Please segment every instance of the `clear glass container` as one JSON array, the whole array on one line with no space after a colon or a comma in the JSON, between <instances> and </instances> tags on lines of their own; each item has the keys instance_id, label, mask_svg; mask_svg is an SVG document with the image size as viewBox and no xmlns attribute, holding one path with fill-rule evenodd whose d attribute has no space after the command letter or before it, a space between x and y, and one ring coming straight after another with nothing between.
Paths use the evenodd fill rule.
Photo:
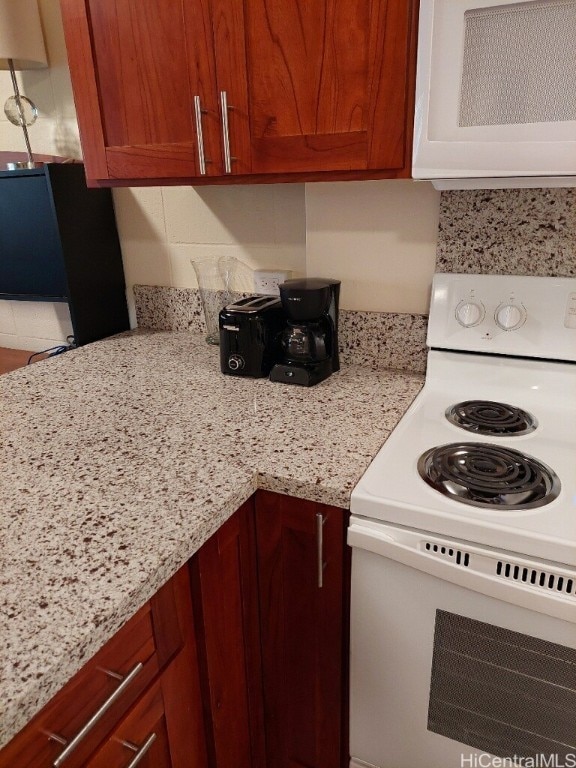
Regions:
<instances>
[{"instance_id":1,"label":"clear glass container","mask_svg":"<svg viewBox=\"0 0 576 768\"><path fill-rule=\"evenodd\" d=\"M219 313L222 308L233 301L233 284L238 265L237 259L232 256L222 256L196 260L190 259L196 275L207 330L206 341L211 344L219 345Z\"/></svg>"}]
</instances>

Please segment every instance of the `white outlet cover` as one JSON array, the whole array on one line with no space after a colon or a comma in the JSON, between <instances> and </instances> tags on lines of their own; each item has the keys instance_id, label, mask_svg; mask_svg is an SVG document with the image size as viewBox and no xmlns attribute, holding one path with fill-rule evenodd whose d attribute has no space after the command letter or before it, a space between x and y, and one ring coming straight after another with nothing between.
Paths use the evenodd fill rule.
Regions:
<instances>
[{"instance_id":1,"label":"white outlet cover","mask_svg":"<svg viewBox=\"0 0 576 768\"><path fill-rule=\"evenodd\" d=\"M267 270L259 269L254 271L254 289L256 293L267 295L279 295L279 284L290 278L293 273L289 270Z\"/></svg>"}]
</instances>

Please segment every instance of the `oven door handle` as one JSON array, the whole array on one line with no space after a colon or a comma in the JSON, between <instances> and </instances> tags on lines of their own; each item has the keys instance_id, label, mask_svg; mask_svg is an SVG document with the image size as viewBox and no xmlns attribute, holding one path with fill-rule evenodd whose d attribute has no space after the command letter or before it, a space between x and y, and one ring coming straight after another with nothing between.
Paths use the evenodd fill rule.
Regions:
<instances>
[{"instance_id":1,"label":"oven door handle","mask_svg":"<svg viewBox=\"0 0 576 768\"><path fill-rule=\"evenodd\" d=\"M353 517L348 532L348 544L354 548L359 548L390 559L461 587L531 610L571 622L576 624L576 603L574 598L543 589L526 586L521 582L506 579L497 575L473 570L474 555L492 559L497 563L498 559L509 560L511 554L491 549L483 549L477 546L443 537L407 529L399 529L387 524L378 522L364 524ZM470 566L460 565L429 553L425 548L425 543L433 540L447 548L461 548L469 554ZM515 557L515 561L535 567L533 563ZM567 577L576 579L576 574L566 571ZM354 553L352 559L352 577L354 580Z\"/></svg>"}]
</instances>

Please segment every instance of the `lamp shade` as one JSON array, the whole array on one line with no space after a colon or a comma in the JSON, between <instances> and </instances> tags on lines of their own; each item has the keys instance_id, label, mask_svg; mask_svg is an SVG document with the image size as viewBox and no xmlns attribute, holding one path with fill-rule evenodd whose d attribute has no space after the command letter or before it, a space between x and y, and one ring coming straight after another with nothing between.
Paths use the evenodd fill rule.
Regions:
<instances>
[{"instance_id":1,"label":"lamp shade","mask_svg":"<svg viewBox=\"0 0 576 768\"><path fill-rule=\"evenodd\" d=\"M47 67L47 59L40 19L37 0L0 0L0 70L9 70L8 59L12 59L14 70L26 70Z\"/></svg>"}]
</instances>

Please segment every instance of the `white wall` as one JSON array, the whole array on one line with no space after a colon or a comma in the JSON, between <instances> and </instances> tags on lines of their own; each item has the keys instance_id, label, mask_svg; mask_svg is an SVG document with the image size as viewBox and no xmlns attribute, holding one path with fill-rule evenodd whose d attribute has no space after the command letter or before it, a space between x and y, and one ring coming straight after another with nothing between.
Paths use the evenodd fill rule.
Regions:
<instances>
[{"instance_id":1,"label":"white wall","mask_svg":"<svg viewBox=\"0 0 576 768\"><path fill-rule=\"evenodd\" d=\"M307 264L309 274L330 276L342 280L342 308L357 310L420 313L428 312L430 287L435 264L439 209L439 195L428 182L415 182L408 180L392 180L338 183L306 184Z\"/></svg>"},{"instance_id":2,"label":"white wall","mask_svg":"<svg viewBox=\"0 0 576 768\"><path fill-rule=\"evenodd\" d=\"M194 288L198 285L190 260L230 254L239 260L236 288L250 292L253 288L251 269L273 267L291 270L294 276L303 276L306 272L304 185L284 185L209 187L124 188L113 191L128 286L144 284ZM129 304L133 299L129 291Z\"/></svg>"},{"instance_id":3,"label":"white wall","mask_svg":"<svg viewBox=\"0 0 576 768\"><path fill-rule=\"evenodd\" d=\"M42 351L66 342L66 337L72 334L72 328L67 304L61 303L42 302L0 301L0 347L28 350L34 352Z\"/></svg>"},{"instance_id":4,"label":"white wall","mask_svg":"<svg viewBox=\"0 0 576 768\"><path fill-rule=\"evenodd\" d=\"M225 253L235 255L244 265L242 286L250 269L259 267L291 269L295 275L323 275L343 279L342 298L343 308L383 311L426 312L428 289L433 269L438 213L438 196L427 183L383 181L324 184L297 184L209 187L124 188L113 191L131 305L133 283L191 287L197 286L189 259ZM36 102L41 116L30 130L31 145L35 152L80 157L78 133L66 56L58 0L39 0L48 53L50 69L17 74L24 94ZM37 328L38 305L29 305L19 310L17 324L7 324L8 312L0 313L0 333L6 346L6 328L12 329L15 343L24 338L30 349L47 347L45 337L32 344L31 328ZM24 151L22 132L5 119L2 111L0 115L0 150ZM0 102L12 92L8 74L0 72Z\"/></svg>"}]
</instances>

